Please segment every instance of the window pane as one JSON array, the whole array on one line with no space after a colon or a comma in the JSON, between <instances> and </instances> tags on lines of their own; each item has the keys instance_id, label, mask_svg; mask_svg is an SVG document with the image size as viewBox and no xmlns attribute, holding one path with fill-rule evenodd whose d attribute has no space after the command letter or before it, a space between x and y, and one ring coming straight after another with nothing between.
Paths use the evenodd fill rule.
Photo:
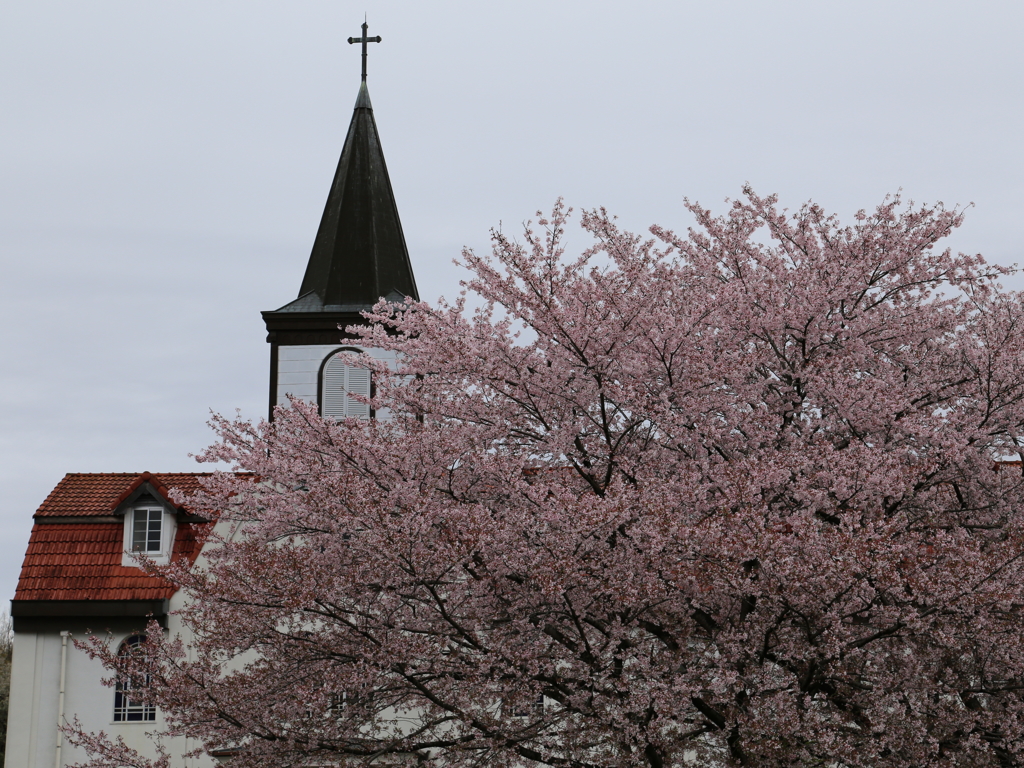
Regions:
<instances>
[{"instance_id":1,"label":"window pane","mask_svg":"<svg viewBox=\"0 0 1024 768\"><path fill-rule=\"evenodd\" d=\"M146 537L148 525L148 519L145 510L136 510L134 514L132 545L132 551L145 551L146 547Z\"/></svg>"},{"instance_id":2,"label":"window pane","mask_svg":"<svg viewBox=\"0 0 1024 768\"><path fill-rule=\"evenodd\" d=\"M159 509L136 509L134 513L132 536L132 551L141 552L159 552L161 548L161 532L163 511Z\"/></svg>"}]
</instances>

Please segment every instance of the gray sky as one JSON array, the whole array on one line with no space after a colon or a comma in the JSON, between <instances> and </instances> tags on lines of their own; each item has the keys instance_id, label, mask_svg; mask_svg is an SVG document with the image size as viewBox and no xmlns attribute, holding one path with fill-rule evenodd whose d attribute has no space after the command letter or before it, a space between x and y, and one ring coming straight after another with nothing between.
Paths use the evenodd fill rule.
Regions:
<instances>
[{"instance_id":1,"label":"gray sky","mask_svg":"<svg viewBox=\"0 0 1024 768\"><path fill-rule=\"evenodd\" d=\"M633 230L655 223L685 230L684 196L718 209L747 182L795 207L810 198L845 217L899 189L914 200L976 205L952 245L1006 264L1022 260L1017 230L1024 205L1024 4L992 1L616 2L593 0L491 2L197 2L3 0L0 4L0 553L0 601L12 596L35 509L66 471L192 471L189 455L209 443L208 410L265 415L269 353L259 311L278 307L296 296L358 88L359 51L344 40L358 33L364 10L383 44L371 46L368 83L422 298L456 295L460 273L450 264L463 245L488 248L488 229L502 222L507 232L561 195L576 208L605 205Z\"/></svg>"}]
</instances>

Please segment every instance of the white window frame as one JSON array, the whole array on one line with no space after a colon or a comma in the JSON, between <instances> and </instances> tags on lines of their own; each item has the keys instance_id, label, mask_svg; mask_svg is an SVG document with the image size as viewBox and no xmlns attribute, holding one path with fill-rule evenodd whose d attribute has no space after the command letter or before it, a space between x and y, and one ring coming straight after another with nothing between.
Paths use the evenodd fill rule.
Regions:
<instances>
[{"instance_id":1,"label":"white window frame","mask_svg":"<svg viewBox=\"0 0 1024 768\"><path fill-rule=\"evenodd\" d=\"M164 541L164 521L165 513L163 507L155 506L141 506L133 508L131 514L132 518L130 551L136 554L143 554L149 556L162 554L165 550ZM146 526L143 532L143 536L146 546L142 548L136 547L136 535L140 518L144 513ZM150 526L155 521L159 527L155 548L150 548L151 534Z\"/></svg>"},{"instance_id":2,"label":"white window frame","mask_svg":"<svg viewBox=\"0 0 1024 768\"><path fill-rule=\"evenodd\" d=\"M141 556L148 558L159 565L167 565L170 561L176 534L176 518L164 506L150 502L131 507L124 515L124 532L122 566L137 566L137 558ZM137 550L133 549L136 514L144 512L148 515L153 511L157 511L160 516L160 542L158 550Z\"/></svg>"}]
</instances>

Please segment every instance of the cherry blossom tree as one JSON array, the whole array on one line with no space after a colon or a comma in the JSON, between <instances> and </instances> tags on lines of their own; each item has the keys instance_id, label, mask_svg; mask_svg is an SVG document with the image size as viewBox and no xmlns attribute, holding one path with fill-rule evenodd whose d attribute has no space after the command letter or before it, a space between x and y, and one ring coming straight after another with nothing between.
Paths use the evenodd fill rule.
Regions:
<instances>
[{"instance_id":1,"label":"cherry blossom tree","mask_svg":"<svg viewBox=\"0 0 1024 768\"><path fill-rule=\"evenodd\" d=\"M190 504L219 522L207 541L202 568L159 568L191 598L181 618L190 642L153 632L149 652L121 674L153 676L144 695L162 710L170 734L187 734L240 768L344 763L601 768L628 766L1016 766L1024 764L1024 525L1020 444L1024 436L1024 301L996 282L1008 270L941 248L940 241L961 223L961 211L886 202L846 227L811 203L794 213L748 190L722 217L688 203L697 223L685 236L655 227L649 240L622 231L602 209L580 216L593 245L576 258L563 253L569 212L559 205L517 240L495 232L490 256L464 252L465 293L455 304L378 305L363 343L399 353L397 371L374 363L374 407L390 420L327 422L303 401L277 411L271 424L216 418L219 441L201 457L258 475L260 484L221 473ZM115 745L79 732L98 767L142 763Z\"/></svg>"}]
</instances>

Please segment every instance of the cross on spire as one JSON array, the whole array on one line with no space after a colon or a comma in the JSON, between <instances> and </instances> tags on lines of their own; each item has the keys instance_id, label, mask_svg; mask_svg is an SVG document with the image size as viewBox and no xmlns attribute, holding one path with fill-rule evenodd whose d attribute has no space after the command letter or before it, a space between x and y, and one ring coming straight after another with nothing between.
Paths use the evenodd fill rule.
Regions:
<instances>
[{"instance_id":1,"label":"cross on spire","mask_svg":"<svg viewBox=\"0 0 1024 768\"><path fill-rule=\"evenodd\" d=\"M372 37L367 36L368 25L365 20L361 26L362 30L362 36L358 38L348 37L348 44L361 43L362 51L362 80L366 82L367 74L367 43L372 42L380 43L382 39L380 36Z\"/></svg>"}]
</instances>

